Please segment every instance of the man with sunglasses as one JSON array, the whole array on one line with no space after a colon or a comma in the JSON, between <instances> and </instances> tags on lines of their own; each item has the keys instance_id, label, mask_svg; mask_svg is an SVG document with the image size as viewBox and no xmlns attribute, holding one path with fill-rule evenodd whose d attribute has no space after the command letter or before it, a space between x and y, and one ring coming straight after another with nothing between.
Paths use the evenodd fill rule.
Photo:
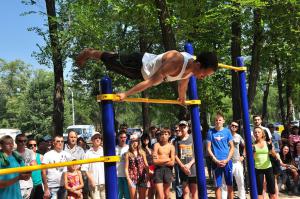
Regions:
<instances>
[{"instance_id":1,"label":"man with sunglasses","mask_svg":"<svg viewBox=\"0 0 300 199\"><path fill-rule=\"evenodd\" d=\"M40 170L35 170L37 171L33 171L32 173L33 189L31 193L31 198L36 199L42 199L44 194L44 192L42 182L42 171ZM29 138L27 144L27 148L33 151L33 152L35 156L35 160L37 165L41 165L43 159L43 155L37 152L37 143L35 139L33 138Z\"/></svg>"},{"instance_id":2,"label":"man with sunglasses","mask_svg":"<svg viewBox=\"0 0 300 199\"><path fill-rule=\"evenodd\" d=\"M234 178L235 178L238 189L238 194L239 199L245 199L246 197L244 183L244 174L243 163L245 156L245 144L244 140L238 133L239 126L238 122L234 121L232 121L230 125L230 130L232 135L234 147L234 151L232 157L232 171ZM223 184L222 189L222 198L227 198L227 194L226 185ZM240 146L244 149L242 155L240 153Z\"/></svg>"},{"instance_id":3,"label":"man with sunglasses","mask_svg":"<svg viewBox=\"0 0 300 199\"><path fill-rule=\"evenodd\" d=\"M56 167L58 168L46 169L42 171L42 176L44 188L44 199L61 199L65 198L65 190L62 178L63 176L62 174L66 171L66 167ZM49 164L62 162L71 161L72 159L71 154L65 151L63 151L64 141L63 137L60 135L56 135L53 139L53 149L46 153L45 154L43 159L42 164Z\"/></svg>"},{"instance_id":4,"label":"man with sunglasses","mask_svg":"<svg viewBox=\"0 0 300 199\"><path fill-rule=\"evenodd\" d=\"M27 166L35 164L35 157L34 152L26 148L27 140L27 136L26 138L25 134L18 134L15 141L17 146L16 150L22 157L24 161L25 166ZM33 183L31 177L28 181L22 180L20 180L20 184L21 192L23 199L28 199L30 198L33 187Z\"/></svg>"}]
</instances>

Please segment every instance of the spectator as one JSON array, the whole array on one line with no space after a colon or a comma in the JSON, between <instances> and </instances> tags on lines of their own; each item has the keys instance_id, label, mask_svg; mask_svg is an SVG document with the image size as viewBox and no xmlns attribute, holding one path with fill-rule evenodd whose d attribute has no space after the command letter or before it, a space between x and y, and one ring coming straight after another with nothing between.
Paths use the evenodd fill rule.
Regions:
<instances>
[{"instance_id":1,"label":"spectator","mask_svg":"<svg viewBox=\"0 0 300 199\"><path fill-rule=\"evenodd\" d=\"M174 187L175 185L176 199L182 199L183 193L182 188L182 184L180 178L180 170L179 166L175 160L174 171L175 169L175 181L173 185ZM173 144L175 148L175 153L177 148L178 150L178 139L179 141L182 135L182 133L179 127L179 125L177 125L178 127L178 129L176 129L176 138L173 142ZM175 155L175 159L176 161L176 157Z\"/></svg>"},{"instance_id":2,"label":"spectator","mask_svg":"<svg viewBox=\"0 0 300 199\"><path fill-rule=\"evenodd\" d=\"M148 166L145 152L140 148L140 145L138 137L135 133L130 136L130 140L129 149L125 156L125 173L128 183L129 187L130 197L132 199L136 199L137 197L137 190L138 188L138 192L139 198L143 199L147 198L146 193L148 186Z\"/></svg>"},{"instance_id":3,"label":"spectator","mask_svg":"<svg viewBox=\"0 0 300 199\"><path fill-rule=\"evenodd\" d=\"M105 186L104 167L104 163L102 162L96 162L98 163L94 163L86 164L82 165L82 170L87 172L90 182L90 193L91 199L105 199ZM103 156L102 140L100 133L96 132L91 138L92 143L92 147L87 151L85 155L85 159L96 158Z\"/></svg>"},{"instance_id":4,"label":"spectator","mask_svg":"<svg viewBox=\"0 0 300 199\"><path fill-rule=\"evenodd\" d=\"M34 152L31 150L26 148L27 138L25 135L26 134L18 134L15 141L17 146L16 150L22 157L24 161L25 166L36 164ZM30 198L33 187L33 183L31 177L30 179L26 181L24 180L20 180L20 184L21 192L23 199L28 199Z\"/></svg>"},{"instance_id":5,"label":"spectator","mask_svg":"<svg viewBox=\"0 0 300 199\"><path fill-rule=\"evenodd\" d=\"M157 142L156 135L157 130L158 130L156 126L151 126L149 130L150 134L150 138L151 138L150 142L151 146L155 144Z\"/></svg>"},{"instance_id":6,"label":"spectator","mask_svg":"<svg viewBox=\"0 0 300 199\"><path fill-rule=\"evenodd\" d=\"M292 129L292 125L291 123L287 123L289 124L285 125L284 129L281 134L281 136L282 144L287 145L289 144L289 137L291 133Z\"/></svg>"},{"instance_id":7,"label":"spectator","mask_svg":"<svg viewBox=\"0 0 300 199\"><path fill-rule=\"evenodd\" d=\"M295 184L298 182L298 178L299 178L298 174L297 169L293 164L293 159L288 146L286 145L284 145L281 150L280 153L280 157L282 161L281 167L280 184L281 185L280 188L282 191L286 190L288 186L287 187L287 182L289 178L289 176L292 176L293 179Z\"/></svg>"},{"instance_id":8,"label":"spectator","mask_svg":"<svg viewBox=\"0 0 300 199\"><path fill-rule=\"evenodd\" d=\"M64 186L67 191L67 199L83 199L82 189L84 185L83 182L81 171L76 168L78 168L77 165L67 166L67 172L64 173L64 181L65 185ZM73 158L71 158L74 160L77 160Z\"/></svg>"},{"instance_id":9,"label":"spectator","mask_svg":"<svg viewBox=\"0 0 300 199\"><path fill-rule=\"evenodd\" d=\"M65 151L72 155L72 159L73 158L77 160L80 160L84 159L85 152L84 151L81 147L77 145L77 141L78 137L77 132L71 130L71 131L68 132L68 138L67 143L64 148L64 152Z\"/></svg>"},{"instance_id":10,"label":"spectator","mask_svg":"<svg viewBox=\"0 0 300 199\"><path fill-rule=\"evenodd\" d=\"M11 173L13 174L0 175L0 198L3 199L22 199L22 197L20 187L19 180L29 180L31 173ZM17 152L13 151L14 146L14 142L12 137L8 135L6 135L1 138L0 143L1 148L0 155L0 169L14 168L24 166L24 162L22 158Z\"/></svg>"},{"instance_id":11,"label":"spectator","mask_svg":"<svg viewBox=\"0 0 300 199\"><path fill-rule=\"evenodd\" d=\"M238 194L239 199L245 199L246 197L245 189L244 184L244 179L245 181L244 175L244 171L242 162L244 161L245 155L245 151L243 151L243 155L240 155L240 146L245 149L245 143L243 139L238 133L239 124L237 122L233 121L232 123L231 121L230 130L232 135L234 147L234 150L232 158L233 168L232 166L232 171L234 178L235 178L238 189Z\"/></svg>"},{"instance_id":12,"label":"spectator","mask_svg":"<svg viewBox=\"0 0 300 199\"><path fill-rule=\"evenodd\" d=\"M63 177L63 172L67 170L66 169L65 167L56 167L58 168L46 169L42 170L42 174L44 189L44 198L47 199L49 198L54 199L63 199L65 196L65 191L64 184L62 179ZM63 162L69 161L72 159L70 154L67 152L63 151L64 140L62 136L58 135L56 135L53 139L53 149L48 152L45 154L43 159L42 164L47 164Z\"/></svg>"},{"instance_id":13,"label":"spectator","mask_svg":"<svg viewBox=\"0 0 300 199\"><path fill-rule=\"evenodd\" d=\"M154 146L153 153L153 163L155 164L154 181L157 193L158 193L158 198L161 199L167 199L169 198L171 183L173 180L173 176L172 172L175 160L175 149L173 145L169 143L169 140L171 133L170 129L166 128L165 128L161 131L158 143L157 142Z\"/></svg>"},{"instance_id":14,"label":"spectator","mask_svg":"<svg viewBox=\"0 0 300 199\"><path fill-rule=\"evenodd\" d=\"M179 124L180 132L181 130L180 136L176 142L175 140L175 148L176 154L175 159L179 167L179 173L181 184L182 184L183 198L188 197L189 197L190 193L191 193L193 199L198 197L196 174L195 160L193 152L194 150L192 134L188 133L189 129L188 122L184 121L180 121Z\"/></svg>"},{"instance_id":15,"label":"spectator","mask_svg":"<svg viewBox=\"0 0 300 199\"><path fill-rule=\"evenodd\" d=\"M175 125L173 129L172 127L171 135L169 139L170 144L171 143L175 143L173 142L175 141L177 137L177 133L179 130L179 126L177 125Z\"/></svg>"},{"instance_id":16,"label":"spectator","mask_svg":"<svg viewBox=\"0 0 300 199\"><path fill-rule=\"evenodd\" d=\"M126 143L127 137L126 133L125 131L121 131L118 136L118 144L116 147L116 155L121 157L121 161L116 163L117 168L118 184L118 199L123 199L124 196L126 198L124 199L128 199L130 198L127 180L126 181L125 168L125 153L128 151L129 147Z\"/></svg>"},{"instance_id":17,"label":"spectator","mask_svg":"<svg viewBox=\"0 0 300 199\"><path fill-rule=\"evenodd\" d=\"M142 149L146 154L147 164L148 162L149 168L149 176L150 186L148 192L146 194L148 197L150 199L154 198L155 192L155 188L153 180L153 176L155 167L152 160L152 150L150 142L150 136L146 133L144 133L141 137L141 141Z\"/></svg>"},{"instance_id":18,"label":"spectator","mask_svg":"<svg viewBox=\"0 0 300 199\"><path fill-rule=\"evenodd\" d=\"M291 130L291 134L289 136L289 146L290 144L291 153L294 154L294 143L300 142L299 127L297 126L293 126Z\"/></svg>"},{"instance_id":19,"label":"spectator","mask_svg":"<svg viewBox=\"0 0 300 199\"><path fill-rule=\"evenodd\" d=\"M275 194L275 180L269 155L269 153L271 153L273 157L277 159L278 158L276 154L276 153L272 147L272 144L268 144L265 140L265 131L260 127L256 127L252 130L254 131L255 141L253 148L254 156L257 186L258 194L258 199L263 198L263 189L264 177L266 180L268 193L270 194L270 198L273 199L277 198Z\"/></svg>"},{"instance_id":20,"label":"spectator","mask_svg":"<svg viewBox=\"0 0 300 199\"><path fill-rule=\"evenodd\" d=\"M264 139L268 142L272 140L272 135L269 129L265 127L262 126L262 117L259 115L254 115L253 118L254 128L257 127L261 127L265 132L266 138ZM254 137L253 132L251 132L252 134L253 139L255 139L255 135Z\"/></svg>"},{"instance_id":21,"label":"spectator","mask_svg":"<svg viewBox=\"0 0 300 199\"><path fill-rule=\"evenodd\" d=\"M300 175L300 142L298 142L294 144L294 155L293 164L297 170L298 178L295 178L294 183L295 181L295 191L298 195L299 191L300 181L299 177Z\"/></svg>"},{"instance_id":22,"label":"spectator","mask_svg":"<svg viewBox=\"0 0 300 199\"><path fill-rule=\"evenodd\" d=\"M77 140L77 145L81 147L84 151L85 152L90 149L89 145L87 144L85 140L81 137L80 136Z\"/></svg>"},{"instance_id":23,"label":"spectator","mask_svg":"<svg viewBox=\"0 0 300 199\"><path fill-rule=\"evenodd\" d=\"M207 145L207 149L212 159L213 163L213 171L215 182L215 186L216 186L215 190L216 198L221 199L221 195L222 179L224 174L225 182L226 182L229 199L233 199L233 188L232 163L231 159L234 151L233 138L231 133L228 129L223 127L225 122L224 117L222 113L218 112L215 118L215 128L209 130L207 137L208 142Z\"/></svg>"},{"instance_id":24,"label":"spectator","mask_svg":"<svg viewBox=\"0 0 300 199\"><path fill-rule=\"evenodd\" d=\"M36 170L32 172L33 189L31 193L31 198L36 199L43 199L44 192L42 183L42 171L40 170ZM33 151L35 158L35 160L37 165L41 165L43 160L43 155L39 154L37 151L37 143L35 139L32 138L28 140L27 144L27 148Z\"/></svg>"},{"instance_id":25,"label":"spectator","mask_svg":"<svg viewBox=\"0 0 300 199\"><path fill-rule=\"evenodd\" d=\"M280 152L280 150L282 146L281 137L278 133L278 132L275 131L275 128L273 124L269 124L268 127L269 131L270 130L272 137L272 143L274 147L275 152L279 154Z\"/></svg>"}]
</instances>

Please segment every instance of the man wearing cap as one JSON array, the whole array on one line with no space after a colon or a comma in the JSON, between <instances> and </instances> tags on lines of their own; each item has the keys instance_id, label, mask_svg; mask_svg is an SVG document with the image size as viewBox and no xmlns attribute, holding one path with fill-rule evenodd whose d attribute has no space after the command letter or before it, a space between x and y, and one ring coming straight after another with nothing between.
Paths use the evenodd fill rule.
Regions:
<instances>
[{"instance_id":1,"label":"man wearing cap","mask_svg":"<svg viewBox=\"0 0 300 199\"><path fill-rule=\"evenodd\" d=\"M181 132L180 136L179 136L178 140L175 141L175 150L176 154L175 159L179 167L179 172L180 180L182 184L183 198L189 197L190 193L191 193L193 199L198 198L198 194L196 177L196 173L195 160L193 150L194 146L193 145L193 140L192 135L188 133L189 128L188 123L189 122L184 121L180 121L179 124L179 128Z\"/></svg>"},{"instance_id":2,"label":"man wearing cap","mask_svg":"<svg viewBox=\"0 0 300 199\"><path fill-rule=\"evenodd\" d=\"M104 167L104 163L102 162L96 162L98 163L94 163L86 164L82 165L82 170L87 172L88 177L91 183L90 192L91 199L105 199L105 186ZM95 132L95 133L91 138L92 143L92 147L87 151L85 155L85 159L96 158L98 158L104 155L102 145L101 147L102 141L102 137L99 132Z\"/></svg>"}]
</instances>

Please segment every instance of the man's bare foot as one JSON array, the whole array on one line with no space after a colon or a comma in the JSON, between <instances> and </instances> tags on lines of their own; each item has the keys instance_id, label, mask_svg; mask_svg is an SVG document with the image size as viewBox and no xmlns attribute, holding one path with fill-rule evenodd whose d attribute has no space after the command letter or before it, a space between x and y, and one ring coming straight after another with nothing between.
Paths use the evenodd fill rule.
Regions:
<instances>
[{"instance_id":1,"label":"man's bare foot","mask_svg":"<svg viewBox=\"0 0 300 199\"><path fill-rule=\"evenodd\" d=\"M91 48L87 48L83 50L79 53L79 54L76 59L76 64L80 67L82 68L85 64L88 59L100 60L99 59L101 58L102 52Z\"/></svg>"}]
</instances>

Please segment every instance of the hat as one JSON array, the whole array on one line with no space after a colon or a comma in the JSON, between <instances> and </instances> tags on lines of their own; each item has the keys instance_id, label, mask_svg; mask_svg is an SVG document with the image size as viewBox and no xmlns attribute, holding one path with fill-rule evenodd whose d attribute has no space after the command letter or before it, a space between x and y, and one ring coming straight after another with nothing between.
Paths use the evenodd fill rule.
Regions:
<instances>
[{"instance_id":1,"label":"hat","mask_svg":"<svg viewBox=\"0 0 300 199\"><path fill-rule=\"evenodd\" d=\"M188 126L188 122L184 120L183 120L179 122L179 125L183 125Z\"/></svg>"},{"instance_id":2,"label":"hat","mask_svg":"<svg viewBox=\"0 0 300 199\"><path fill-rule=\"evenodd\" d=\"M100 133L96 131L95 131L92 136L91 139L92 139L96 138L94 137L98 135L102 138Z\"/></svg>"}]
</instances>

